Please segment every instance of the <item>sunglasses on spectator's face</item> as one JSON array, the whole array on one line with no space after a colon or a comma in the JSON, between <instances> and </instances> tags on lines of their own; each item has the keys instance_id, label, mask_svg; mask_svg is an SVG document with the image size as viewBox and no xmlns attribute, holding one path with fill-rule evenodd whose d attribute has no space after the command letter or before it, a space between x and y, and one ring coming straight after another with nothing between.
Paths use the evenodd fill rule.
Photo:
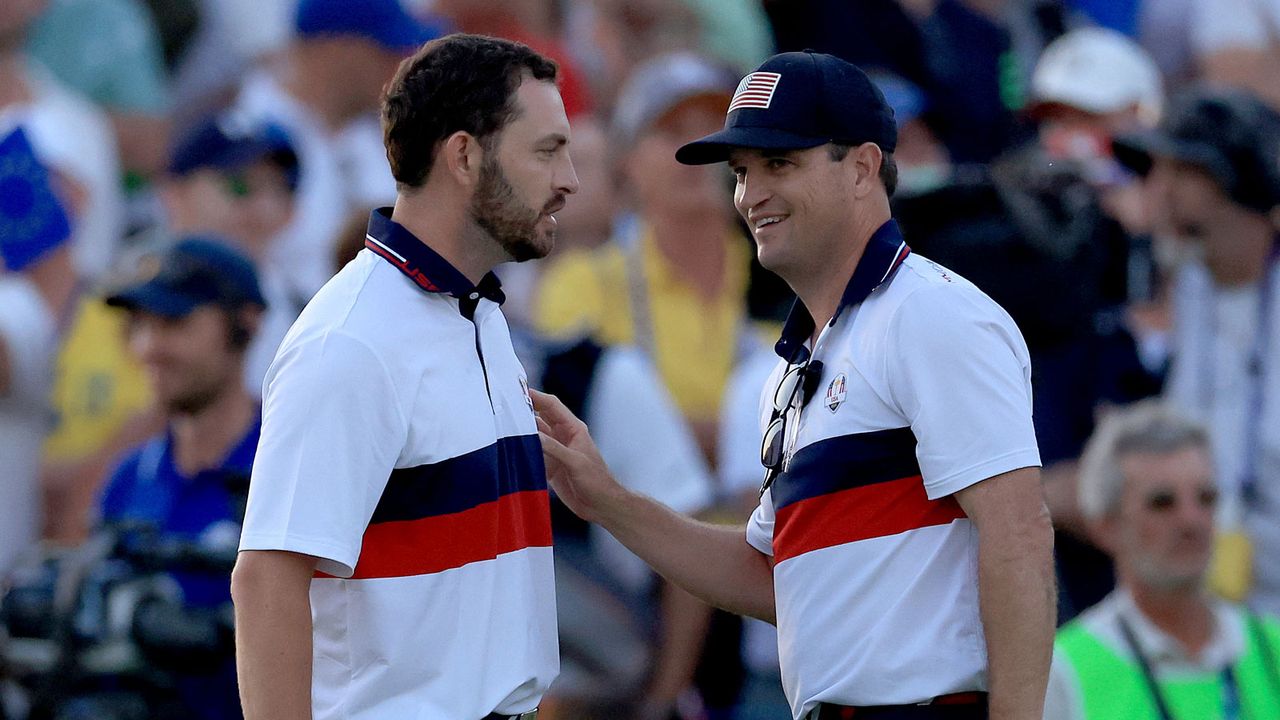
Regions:
<instances>
[{"instance_id":1,"label":"sunglasses on spectator's face","mask_svg":"<svg viewBox=\"0 0 1280 720\"><path fill-rule=\"evenodd\" d=\"M1173 510L1180 502L1178 494L1171 490L1159 489L1148 494L1144 500L1144 507L1148 510L1159 513L1165 513ZM1200 508L1209 509L1216 507L1219 493L1216 488L1203 488L1196 493L1194 501Z\"/></svg>"},{"instance_id":2,"label":"sunglasses on spectator's face","mask_svg":"<svg viewBox=\"0 0 1280 720\"><path fill-rule=\"evenodd\" d=\"M773 399L773 417L764 434L761 447L761 462L766 469L766 474L760 490L761 495L769 488L783 468L785 457L787 421L791 407L796 404L797 393L801 393L801 409L812 390L806 387L821 374L822 366L821 361L811 361L789 368L776 387Z\"/></svg>"}]
</instances>

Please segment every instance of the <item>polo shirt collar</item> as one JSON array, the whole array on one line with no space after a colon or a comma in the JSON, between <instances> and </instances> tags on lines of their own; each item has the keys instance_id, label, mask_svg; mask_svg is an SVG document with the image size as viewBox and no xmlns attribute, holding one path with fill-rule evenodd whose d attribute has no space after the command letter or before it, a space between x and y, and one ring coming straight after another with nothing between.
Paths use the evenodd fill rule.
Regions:
<instances>
[{"instance_id":1,"label":"polo shirt collar","mask_svg":"<svg viewBox=\"0 0 1280 720\"><path fill-rule=\"evenodd\" d=\"M877 229L869 239L847 285L830 324L834 325L846 308L857 305L863 301L880 285L890 280L894 272L911 252L905 241L895 220L890 219ZM815 323L807 308L797 298L784 325L781 336L775 346L775 352L783 359L791 363L802 362L808 358L809 351L804 344L813 334Z\"/></svg>"},{"instance_id":2,"label":"polo shirt collar","mask_svg":"<svg viewBox=\"0 0 1280 720\"><path fill-rule=\"evenodd\" d=\"M458 299L475 301L482 297L501 305L505 300L500 281L494 272L487 273L478 284L472 284L465 275L406 228L391 219L392 207L375 209L371 214L366 235L365 246L390 264L411 280L424 292L446 294Z\"/></svg>"}]
</instances>

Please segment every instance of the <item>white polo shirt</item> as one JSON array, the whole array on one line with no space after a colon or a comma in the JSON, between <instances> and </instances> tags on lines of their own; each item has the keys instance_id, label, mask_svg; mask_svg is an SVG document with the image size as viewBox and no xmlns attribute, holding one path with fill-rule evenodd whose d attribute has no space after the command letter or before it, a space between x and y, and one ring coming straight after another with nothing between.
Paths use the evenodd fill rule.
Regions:
<instances>
[{"instance_id":1,"label":"white polo shirt","mask_svg":"<svg viewBox=\"0 0 1280 720\"><path fill-rule=\"evenodd\" d=\"M857 706L919 703L944 694L987 689L987 660L979 612L976 532L952 494L997 474L1040 464L1031 415L1030 362L1023 338L1006 312L969 282L923 257L911 254L892 220L874 233L849 283L835 318L819 335L812 356L823 364L806 407L791 411L785 436L789 447L785 469L769 488L747 526L747 542L773 558L780 660L784 687L797 719L818 702ZM770 421L774 391L788 364L808 357L813 320L798 302L775 349L784 358L766 386L761 405L762 429Z\"/></svg>"},{"instance_id":2,"label":"white polo shirt","mask_svg":"<svg viewBox=\"0 0 1280 720\"><path fill-rule=\"evenodd\" d=\"M544 466L524 373L512 349L497 278L490 273L477 287L382 210L373 213L365 250L318 293L285 338L266 380L262 432L254 466L241 550L290 550L322 559L310 592L314 622L313 709L315 720L477 720L491 712L514 714L533 709L558 671L550 518Z\"/></svg>"}]
</instances>

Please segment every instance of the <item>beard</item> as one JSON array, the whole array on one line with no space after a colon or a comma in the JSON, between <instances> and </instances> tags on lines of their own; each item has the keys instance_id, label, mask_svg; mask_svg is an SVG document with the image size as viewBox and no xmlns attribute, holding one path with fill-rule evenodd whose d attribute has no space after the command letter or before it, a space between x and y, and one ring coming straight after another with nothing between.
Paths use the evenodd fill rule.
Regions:
<instances>
[{"instance_id":1,"label":"beard","mask_svg":"<svg viewBox=\"0 0 1280 720\"><path fill-rule=\"evenodd\" d=\"M554 247L555 233L554 226L546 232L540 232L538 226L541 219L563 205L564 197L556 194L540 211L521 204L496 159L486 158L481 168L479 183L471 202L470 215L477 225L492 237L514 261L519 262L545 257Z\"/></svg>"}]
</instances>

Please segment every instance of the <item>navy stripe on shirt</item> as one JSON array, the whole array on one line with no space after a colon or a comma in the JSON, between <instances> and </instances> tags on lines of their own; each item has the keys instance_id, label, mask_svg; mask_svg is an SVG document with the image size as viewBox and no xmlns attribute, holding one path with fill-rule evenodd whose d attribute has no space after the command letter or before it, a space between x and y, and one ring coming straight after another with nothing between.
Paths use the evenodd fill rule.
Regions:
<instances>
[{"instance_id":1,"label":"navy stripe on shirt","mask_svg":"<svg viewBox=\"0 0 1280 720\"><path fill-rule=\"evenodd\" d=\"M435 463L393 470L371 519L371 524L418 519L461 512L516 492L547 489L540 440L536 434L500 438L495 444Z\"/></svg>"},{"instance_id":2,"label":"navy stripe on shirt","mask_svg":"<svg viewBox=\"0 0 1280 720\"><path fill-rule=\"evenodd\" d=\"M772 494L775 510L796 502L844 490L921 475L915 452L916 439L910 427L893 429L851 434L819 440L798 450L792 458L786 471L779 476L773 485Z\"/></svg>"}]
</instances>

